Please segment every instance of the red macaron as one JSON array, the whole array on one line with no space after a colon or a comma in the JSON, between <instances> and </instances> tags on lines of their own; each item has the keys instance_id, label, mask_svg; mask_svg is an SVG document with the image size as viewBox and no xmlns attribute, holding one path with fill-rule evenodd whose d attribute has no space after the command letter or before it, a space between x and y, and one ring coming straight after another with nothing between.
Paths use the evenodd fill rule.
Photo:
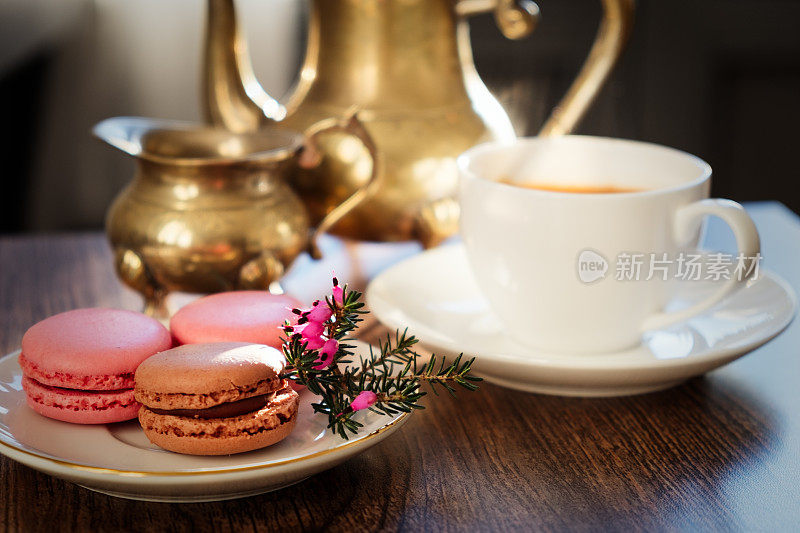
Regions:
<instances>
[{"instance_id":1,"label":"red macaron","mask_svg":"<svg viewBox=\"0 0 800 533\"><path fill-rule=\"evenodd\" d=\"M29 406L39 414L62 421L84 424L101 424L128 420L137 417L139 405L134 398L134 372L144 360L156 353L170 348L172 343L170 335L166 328L156 320L139 313L117 309L92 308L69 311L55 315L32 326L23 337L19 362L23 372L23 385Z\"/></svg>"}]
</instances>

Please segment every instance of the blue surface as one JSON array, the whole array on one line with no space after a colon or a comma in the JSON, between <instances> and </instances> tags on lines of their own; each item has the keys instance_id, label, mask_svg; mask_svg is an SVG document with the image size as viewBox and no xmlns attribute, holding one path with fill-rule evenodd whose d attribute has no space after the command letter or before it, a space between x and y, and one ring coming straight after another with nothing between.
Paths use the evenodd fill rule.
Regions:
<instances>
[{"instance_id":1,"label":"blue surface","mask_svg":"<svg viewBox=\"0 0 800 533\"><path fill-rule=\"evenodd\" d=\"M797 290L800 286L800 218L780 202L759 202L743 204L753 219L760 234L763 260L763 265L785 278ZM716 217L710 217L707 226L702 248L709 250L736 254L735 240L731 231L726 224Z\"/></svg>"}]
</instances>

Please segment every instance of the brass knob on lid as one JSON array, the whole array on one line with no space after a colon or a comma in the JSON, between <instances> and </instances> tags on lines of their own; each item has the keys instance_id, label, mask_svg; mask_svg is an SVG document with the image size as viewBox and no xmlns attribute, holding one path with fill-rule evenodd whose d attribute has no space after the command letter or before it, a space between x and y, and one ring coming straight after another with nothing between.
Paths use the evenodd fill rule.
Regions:
<instances>
[{"instance_id":1,"label":"brass knob on lid","mask_svg":"<svg viewBox=\"0 0 800 533\"><path fill-rule=\"evenodd\" d=\"M521 39L531 34L537 26L540 14L538 5L531 0L461 0L456 5L456 13L464 17L493 11L496 23L504 36L509 39L516 40Z\"/></svg>"},{"instance_id":2,"label":"brass knob on lid","mask_svg":"<svg viewBox=\"0 0 800 533\"><path fill-rule=\"evenodd\" d=\"M530 0L499 0L498 4L494 11L494 16L496 23L505 37L509 39L516 40L526 37L534 31L539 21L540 13L538 5L534 2Z\"/></svg>"}]
</instances>

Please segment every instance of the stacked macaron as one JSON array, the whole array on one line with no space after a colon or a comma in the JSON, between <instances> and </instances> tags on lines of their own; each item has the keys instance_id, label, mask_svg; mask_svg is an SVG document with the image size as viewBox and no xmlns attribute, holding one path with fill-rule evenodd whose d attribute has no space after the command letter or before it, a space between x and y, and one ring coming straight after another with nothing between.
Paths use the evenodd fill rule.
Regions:
<instances>
[{"instance_id":1,"label":"stacked macaron","mask_svg":"<svg viewBox=\"0 0 800 533\"><path fill-rule=\"evenodd\" d=\"M135 397L143 406L139 413L139 420L149 440L160 447L179 453L198 455L220 455L244 452L268 446L285 438L293 430L297 417L298 395L280 375L284 367L284 358L277 349L263 345L237 342L188 344L159 353L143 362L135 373Z\"/></svg>"},{"instance_id":2,"label":"stacked macaron","mask_svg":"<svg viewBox=\"0 0 800 533\"><path fill-rule=\"evenodd\" d=\"M156 320L139 313L113 309L93 308L74 310L52 316L32 326L23 337L19 362L23 372L23 385L29 406L42 415L62 421L84 424L101 424L128 420L136 417L140 406L134 397L134 374L139 365L150 356L171 347L171 338L167 329Z\"/></svg>"}]
</instances>

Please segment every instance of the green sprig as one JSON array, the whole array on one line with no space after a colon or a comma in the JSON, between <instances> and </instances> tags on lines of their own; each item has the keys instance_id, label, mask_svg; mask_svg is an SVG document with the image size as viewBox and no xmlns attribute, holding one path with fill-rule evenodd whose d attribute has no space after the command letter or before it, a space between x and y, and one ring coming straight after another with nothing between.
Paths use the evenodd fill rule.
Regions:
<instances>
[{"instance_id":1,"label":"green sprig","mask_svg":"<svg viewBox=\"0 0 800 533\"><path fill-rule=\"evenodd\" d=\"M440 387L454 397L457 386L470 391L477 391L480 378L471 374L474 358L464 360L462 353L448 364L446 358L432 355L427 364L418 365L419 354L412 349L419 341L406 330L397 330L393 337L389 334L374 347L370 346L368 357L360 357L354 365L355 346L348 343L367 313L361 300L362 294L344 286L341 304L332 295L326 297L325 302L333 314L324 325L325 337L338 340L338 349L330 366L320 369L315 367L320 361L320 350L309 349L308 344L289 322L285 324L282 350L287 361L284 377L307 387L309 391L319 397L319 401L311 404L314 411L328 416L328 427L345 439L357 433L363 425L353 418L352 402L362 391L370 391L376 394L376 402L368 409L381 414L390 415L425 408L418 402L428 393L420 389L425 383L436 396ZM339 284L334 277L334 286Z\"/></svg>"}]
</instances>

